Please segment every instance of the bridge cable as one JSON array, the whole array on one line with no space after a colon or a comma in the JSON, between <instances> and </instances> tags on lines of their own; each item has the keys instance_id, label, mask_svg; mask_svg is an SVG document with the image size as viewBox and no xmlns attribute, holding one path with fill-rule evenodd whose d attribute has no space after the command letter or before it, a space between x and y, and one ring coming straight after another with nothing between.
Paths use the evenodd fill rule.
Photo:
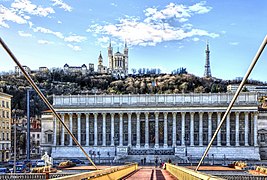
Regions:
<instances>
[{"instance_id":1,"label":"bridge cable","mask_svg":"<svg viewBox=\"0 0 267 180\"><path fill-rule=\"evenodd\" d=\"M24 69L20 63L8 47L4 42L0 36L0 42L3 47L16 64L20 69L22 73L23 73L25 77L31 85L41 98L48 107L52 112L53 114L59 121L64 127L67 131L70 136L71 136L73 141L79 146L82 151L87 158L95 168L97 171L98 169L94 163L88 155L81 145L77 140L76 138L69 129L66 125L62 120L59 114L58 114L50 103L40 90L32 79Z\"/></svg>"},{"instance_id":2,"label":"bridge cable","mask_svg":"<svg viewBox=\"0 0 267 180\"><path fill-rule=\"evenodd\" d=\"M224 115L210 141L202 157L195 170L198 171L199 168L207 154L209 150L212 145L212 144L220 129L226 118L226 117L229 113L235 102L243 87L251 72L258 60L265 47L267 43L267 35L266 35L263 41L249 67L247 72L243 78L243 79L238 87L237 91L235 92L234 96L231 101Z\"/></svg>"}]
</instances>

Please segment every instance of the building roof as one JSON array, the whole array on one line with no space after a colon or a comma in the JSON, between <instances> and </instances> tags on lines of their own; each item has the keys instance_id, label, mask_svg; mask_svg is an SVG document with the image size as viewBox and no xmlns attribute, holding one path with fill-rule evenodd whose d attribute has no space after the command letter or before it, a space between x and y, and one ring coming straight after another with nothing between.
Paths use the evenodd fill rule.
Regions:
<instances>
[{"instance_id":1,"label":"building roof","mask_svg":"<svg viewBox=\"0 0 267 180\"><path fill-rule=\"evenodd\" d=\"M14 96L1 92L0 91L0 96L3 96L12 98Z\"/></svg>"}]
</instances>

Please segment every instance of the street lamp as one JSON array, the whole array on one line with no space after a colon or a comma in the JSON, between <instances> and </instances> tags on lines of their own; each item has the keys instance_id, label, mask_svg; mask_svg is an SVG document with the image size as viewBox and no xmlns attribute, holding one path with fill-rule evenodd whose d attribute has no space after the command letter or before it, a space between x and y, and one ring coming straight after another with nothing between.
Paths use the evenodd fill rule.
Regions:
<instances>
[{"instance_id":1,"label":"street lamp","mask_svg":"<svg viewBox=\"0 0 267 180\"><path fill-rule=\"evenodd\" d=\"M115 152L114 153L116 157L117 155L116 144L117 138L118 137L113 137L114 142Z\"/></svg>"},{"instance_id":2,"label":"street lamp","mask_svg":"<svg viewBox=\"0 0 267 180\"><path fill-rule=\"evenodd\" d=\"M187 156L187 144L186 144L188 139L185 135L184 137L185 145L185 156Z\"/></svg>"},{"instance_id":3,"label":"street lamp","mask_svg":"<svg viewBox=\"0 0 267 180\"><path fill-rule=\"evenodd\" d=\"M16 127L17 121L17 114L22 113L22 110L18 109L13 109L12 112L14 114L13 118L14 128L14 160L13 171L15 174L16 170L16 158L17 146L16 148L17 142L17 125Z\"/></svg>"}]
</instances>

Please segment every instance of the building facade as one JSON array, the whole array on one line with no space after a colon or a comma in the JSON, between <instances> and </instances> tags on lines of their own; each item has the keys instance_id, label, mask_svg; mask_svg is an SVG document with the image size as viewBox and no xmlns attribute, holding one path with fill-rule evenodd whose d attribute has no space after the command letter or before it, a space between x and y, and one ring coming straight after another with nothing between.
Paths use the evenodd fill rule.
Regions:
<instances>
[{"instance_id":1,"label":"building facade","mask_svg":"<svg viewBox=\"0 0 267 180\"><path fill-rule=\"evenodd\" d=\"M1 131L0 138L0 161L2 162L6 161L10 159L11 143L11 100L12 96L7 94L3 93L0 92L0 115L0 133Z\"/></svg>"},{"instance_id":2,"label":"building facade","mask_svg":"<svg viewBox=\"0 0 267 180\"><path fill-rule=\"evenodd\" d=\"M71 131L87 152L94 151L106 155L125 157L133 155L174 155L181 158L192 156L196 158L200 158L213 134L234 94L227 93L209 94L171 94L139 95L86 95L54 96L53 100L54 106L61 117ZM238 98L231 112L227 117L225 122L218 134L209 153L214 155L215 158L242 159L260 159L259 151L257 129L258 120L257 93L242 93ZM51 124L46 126L42 123L42 132L47 132L47 137L50 143L44 142L47 145L42 148L47 148L51 153L53 158L72 157L74 155L78 157L85 157L70 138L66 131L55 118L52 119L50 113L50 119L46 117L45 122ZM53 136L53 142L50 140Z\"/></svg>"},{"instance_id":3,"label":"building facade","mask_svg":"<svg viewBox=\"0 0 267 180\"><path fill-rule=\"evenodd\" d=\"M101 52L100 53L100 54L98 58L98 68L97 72L103 74L108 73L108 68L107 67L103 65L103 60Z\"/></svg>"},{"instance_id":4,"label":"building facade","mask_svg":"<svg viewBox=\"0 0 267 180\"><path fill-rule=\"evenodd\" d=\"M253 85L248 84L244 85L244 86L242 90L244 90L250 92L254 92L267 93L267 86L263 85ZM236 92L237 88L238 90L239 84L229 84L227 87L227 92L231 92L232 93Z\"/></svg>"},{"instance_id":5,"label":"building facade","mask_svg":"<svg viewBox=\"0 0 267 180\"><path fill-rule=\"evenodd\" d=\"M113 53L113 48L111 45L111 41L108 48L108 49L109 69L110 73L115 77L119 79L122 78L123 78L128 75L128 49L127 44L125 41L125 46L122 54L119 50L115 53Z\"/></svg>"}]
</instances>

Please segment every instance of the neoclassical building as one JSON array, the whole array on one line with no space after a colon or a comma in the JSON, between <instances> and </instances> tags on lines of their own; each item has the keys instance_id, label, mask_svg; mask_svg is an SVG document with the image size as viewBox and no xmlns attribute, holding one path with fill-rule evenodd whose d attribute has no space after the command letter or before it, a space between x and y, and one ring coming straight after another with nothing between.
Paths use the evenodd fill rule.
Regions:
<instances>
[{"instance_id":1,"label":"neoclassical building","mask_svg":"<svg viewBox=\"0 0 267 180\"><path fill-rule=\"evenodd\" d=\"M98 152L104 156L108 154L112 156L151 155L174 155L177 157L184 157L189 156L197 158L201 157L208 143L216 129L225 111L233 96L233 93L200 94L193 93L189 94L171 94L105 95L62 95L53 97L53 105L71 131L87 152L93 151ZM235 104L218 134L209 152L214 158L243 159L260 159L257 133L258 127L258 105L257 101L258 97L258 93L241 93ZM46 137L43 139L49 139L50 143L42 141L42 145L44 149L49 150L54 158L69 157L85 157L81 151L70 138L66 131L51 114L48 118L47 114L42 123L42 134Z\"/></svg>"}]
</instances>

